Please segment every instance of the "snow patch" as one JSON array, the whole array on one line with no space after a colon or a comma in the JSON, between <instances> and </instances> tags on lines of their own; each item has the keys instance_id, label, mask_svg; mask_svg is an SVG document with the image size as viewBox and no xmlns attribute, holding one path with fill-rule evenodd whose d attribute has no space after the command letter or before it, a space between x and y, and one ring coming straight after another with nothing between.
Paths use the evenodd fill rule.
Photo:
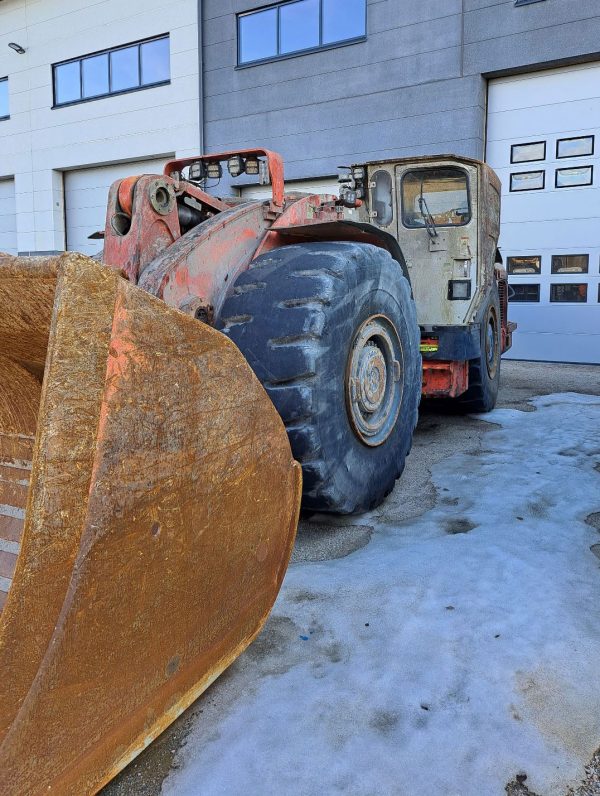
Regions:
<instances>
[{"instance_id":1,"label":"snow patch","mask_svg":"<svg viewBox=\"0 0 600 796\"><path fill-rule=\"evenodd\" d=\"M566 393L535 398L536 413L500 409L478 418L497 425L485 434L486 451L453 454L432 469L438 499L433 509L404 525L375 525L370 543L338 561L308 561L291 567L264 634L201 700L208 710L196 719L186 746L178 753L178 768L163 782L163 796L266 794L308 796L334 793L421 796L499 796L518 772L527 772L527 786L545 796L563 796L568 786L577 784L600 739L600 563L589 548L600 541L597 530L584 520L600 508L600 397ZM219 713L207 715L213 689L231 694Z\"/></svg>"}]
</instances>

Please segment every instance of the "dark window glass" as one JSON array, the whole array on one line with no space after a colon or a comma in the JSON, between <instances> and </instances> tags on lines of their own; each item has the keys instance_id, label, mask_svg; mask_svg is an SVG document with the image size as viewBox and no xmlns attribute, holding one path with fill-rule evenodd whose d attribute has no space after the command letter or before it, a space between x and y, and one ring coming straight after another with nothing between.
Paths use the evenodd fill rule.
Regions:
<instances>
[{"instance_id":1,"label":"dark window glass","mask_svg":"<svg viewBox=\"0 0 600 796\"><path fill-rule=\"evenodd\" d=\"M556 170L555 186L559 188L591 185L593 181L593 166L583 166L579 167L560 169Z\"/></svg>"},{"instance_id":2,"label":"dark window glass","mask_svg":"<svg viewBox=\"0 0 600 796\"><path fill-rule=\"evenodd\" d=\"M540 284L525 284L521 283L513 284L512 282L509 286L509 301L514 302L540 302Z\"/></svg>"},{"instance_id":3,"label":"dark window glass","mask_svg":"<svg viewBox=\"0 0 600 796\"><path fill-rule=\"evenodd\" d=\"M81 98L81 75L80 77L81 64L80 60L73 62L59 65L54 68L55 103L60 104L80 100Z\"/></svg>"},{"instance_id":4,"label":"dark window glass","mask_svg":"<svg viewBox=\"0 0 600 796\"><path fill-rule=\"evenodd\" d=\"M318 47L320 43L319 36L319 0L301 0L301 2L296 2L280 7L280 50L282 54L305 49Z\"/></svg>"},{"instance_id":5,"label":"dark window glass","mask_svg":"<svg viewBox=\"0 0 600 796\"><path fill-rule=\"evenodd\" d=\"M553 255L551 262L551 271L553 274L568 273L588 273L589 265L589 254L581 255Z\"/></svg>"},{"instance_id":6,"label":"dark window glass","mask_svg":"<svg viewBox=\"0 0 600 796\"><path fill-rule=\"evenodd\" d=\"M87 99L91 99L169 81L170 75L169 52L169 36L162 37L107 51L54 66L54 84L55 106Z\"/></svg>"},{"instance_id":7,"label":"dark window glass","mask_svg":"<svg viewBox=\"0 0 600 796\"><path fill-rule=\"evenodd\" d=\"M507 268L508 274L539 274L541 271L541 256L537 255L533 256L515 256L507 258Z\"/></svg>"},{"instance_id":8,"label":"dark window glass","mask_svg":"<svg viewBox=\"0 0 600 796\"><path fill-rule=\"evenodd\" d=\"M379 170L374 173L373 178L374 185L371 195L372 210L376 212L375 220L378 225L383 226L389 226L393 219L393 205L392 178L388 171L384 170Z\"/></svg>"},{"instance_id":9,"label":"dark window glass","mask_svg":"<svg viewBox=\"0 0 600 796\"><path fill-rule=\"evenodd\" d=\"M587 300L587 284L583 283L581 284L570 283L572 284L551 284L550 289L550 302L585 303Z\"/></svg>"},{"instance_id":10,"label":"dark window glass","mask_svg":"<svg viewBox=\"0 0 600 796\"><path fill-rule=\"evenodd\" d=\"M543 189L545 186L545 171L534 171L530 172L514 173L510 175L510 191L514 192Z\"/></svg>"},{"instance_id":11,"label":"dark window glass","mask_svg":"<svg viewBox=\"0 0 600 796\"><path fill-rule=\"evenodd\" d=\"M366 35L366 0L323 0L323 23L322 40L323 44L327 44L360 37Z\"/></svg>"},{"instance_id":12,"label":"dark window glass","mask_svg":"<svg viewBox=\"0 0 600 796\"><path fill-rule=\"evenodd\" d=\"M108 54L103 54L82 60L82 77L83 97L88 98L108 93L109 87Z\"/></svg>"},{"instance_id":13,"label":"dark window glass","mask_svg":"<svg viewBox=\"0 0 600 796\"><path fill-rule=\"evenodd\" d=\"M168 81L170 77L169 48L169 38L163 38L144 43L140 45L141 55L141 84L144 85Z\"/></svg>"},{"instance_id":14,"label":"dark window glass","mask_svg":"<svg viewBox=\"0 0 600 796\"><path fill-rule=\"evenodd\" d=\"M327 46L366 36L366 0L294 0L263 10L238 15L238 63L245 64Z\"/></svg>"},{"instance_id":15,"label":"dark window glass","mask_svg":"<svg viewBox=\"0 0 600 796\"><path fill-rule=\"evenodd\" d=\"M136 87L140 85L139 69L139 50L138 46L135 46L113 51L110 55L111 71L111 81L110 90L114 92L121 91Z\"/></svg>"},{"instance_id":16,"label":"dark window glass","mask_svg":"<svg viewBox=\"0 0 600 796\"><path fill-rule=\"evenodd\" d=\"M0 80L0 118L5 118L9 116L9 104L8 83L8 79L7 78Z\"/></svg>"},{"instance_id":17,"label":"dark window glass","mask_svg":"<svg viewBox=\"0 0 600 796\"><path fill-rule=\"evenodd\" d=\"M244 63L276 56L278 52L277 38L278 14L278 9L269 9L261 12L245 15L238 18L239 54L240 62Z\"/></svg>"},{"instance_id":18,"label":"dark window glass","mask_svg":"<svg viewBox=\"0 0 600 796\"><path fill-rule=\"evenodd\" d=\"M559 139L557 142L556 154L557 158L564 158L590 156L594 154L594 135L563 139Z\"/></svg>"},{"instance_id":19,"label":"dark window glass","mask_svg":"<svg viewBox=\"0 0 600 796\"><path fill-rule=\"evenodd\" d=\"M468 223L471 217L467 177L466 173L460 169L451 167L442 167L407 171L402 180L402 220L406 227L425 227L428 219L438 226L459 226Z\"/></svg>"},{"instance_id":20,"label":"dark window glass","mask_svg":"<svg viewBox=\"0 0 600 796\"><path fill-rule=\"evenodd\" d=\"M511 163L538 161L544 160L546 156L546 141L538 142L522 144L516 144L511 146Z\"/></svg>"}]
</instances>

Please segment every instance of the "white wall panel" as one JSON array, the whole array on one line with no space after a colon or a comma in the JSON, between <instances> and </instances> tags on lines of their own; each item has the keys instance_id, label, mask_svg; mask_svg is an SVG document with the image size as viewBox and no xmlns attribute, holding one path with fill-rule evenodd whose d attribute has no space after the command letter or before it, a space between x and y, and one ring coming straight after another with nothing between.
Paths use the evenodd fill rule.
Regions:
<instances>
[{"instance_id":1,"label":"white wall panel","mask_svg":"<svg viewBox=\"0 0 600 796\"><path fill-rule=\"evenodd\" d=\"M493 80L489 83L488 106L487 159L502 180L502 219L500 245L505 262L511 256L538 255L542 257L540 275L509 275L509 285L540 284L540 303L511 303L509 316L519 324L509 358L600 363L600 306L598 293L600 281L600 63L582 65ZM594 155L557 159L556 144L559 138L594 135ZM556 169L593 165L593 184L589 187L555 188ZM587 274L551 274L552 255L560 254L589 254L589 270ZM587 301L583 303L554 303L550 301L551 284L587 283ZM526 192L509 191L511 172L545 171L545 189ZM546 141L546 156L544 160L511 164L511 144Z\"/></svg>"},{"instance_id":2,"label":"white wall panel","mask_svg":"<svg viewBox=\"0 0 600 796\"><path fill-rule=\"evenodd\" d=\"M95 0L92 4L81 0L12 0L0 3L0 34L5 41L15 41L25 46L26 54L18 55L6 46L0 47L0 76L9 78L10 119L0 122L0 166L2 173L15 175L18 250L27 252L62 250L65 246L65 213L62 173L110 163L139 160L169 152L181 156L197 152L199 147L199 109L198 0L174 0L169 4L156 0ZM52 64L167 33L170 38L170 84L57 108L53 108ZM76 207L70 205L70 218L76 220ZM87 228L88 220L82 219L82 226Z\"/></svg>"},{"instance_id":3,"label":"white wall panel","mask_svg":"<svg viewBox=\"0 0 600 796\"><path fill-rule=\"evenodd\" d=\"M136 174L161 174L168 157L143 161L117 164L65 172L64 178L67 250L77 251L90 255L97 253L103 246L102 240L89 240L89 235L97 231L104 229L108 194L110 187L114 181Z\"/></svg>"},{"instance_id":4,"label":"white wall panel","mask_svg":"<svg viewBox=\"0 0 600 796\"><path fill-rule=\"evenodd\" d=\"M16 214L15 207L15 187L13 179L0 179L0 252L5 252L11 254L17 254Z\"/></svg>"}]
</instances>

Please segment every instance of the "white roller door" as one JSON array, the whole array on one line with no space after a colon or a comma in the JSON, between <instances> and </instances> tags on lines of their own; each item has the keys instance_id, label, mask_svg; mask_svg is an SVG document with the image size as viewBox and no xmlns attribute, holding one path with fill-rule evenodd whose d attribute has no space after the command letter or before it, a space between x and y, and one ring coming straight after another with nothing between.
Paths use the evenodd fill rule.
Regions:
<instances>
[{"instance_id":1,"label":"white roller door","mask_svg":"<svg viewBox=\"0 0 600 796\"><path fill-rule=\"evenodd\" d=\"M290 193L295 192L325 194L333 194L337 196L339 192L339 185L336 177L330 178L317 178L313 180L291 181L285 183L285 190ZM271 186L257 186L244 186L238 187L241 196L246 199L257 199L268 198L271 194Z\"/></svg>"},{"instance_id":2,"label":"white roller door","mask_svg":"<svg viewBox=\"0 0 600 796\"><path fill-rule=\"evenodd\" d=\"M500 244L513 292L509 315L519 325L509 357L521 359L600 363L600 64L593 63L493 80L489 82L487 160L498 173L502 182L502 218Z\"/></svg>"},{"instance_id":3,"label":"white roller door","mask_svg":"<svg viewBox=\"0 0 600 796\"><path fill-rule=\"evenodd\" d=\"M104 229L108 194L111 184L116 180L135 174L161 174L167 158L160 158L68 171L64 173L65 207L66 217L67 249L91 255L97 253L103 246L102 240L89 240L88 236L96 231Z\"/></svg>"},{"instance_id":4,"label":"white roller door","mask_svg":"<svg viewBox=\"0 0 600 796\"><path fill-rule=\"evenodd\" d=\"M0 179L0 252L4 252L12 254L17 254L16 213L15 206L15 187L13 179Z\"/></svg>"}]
</instances>

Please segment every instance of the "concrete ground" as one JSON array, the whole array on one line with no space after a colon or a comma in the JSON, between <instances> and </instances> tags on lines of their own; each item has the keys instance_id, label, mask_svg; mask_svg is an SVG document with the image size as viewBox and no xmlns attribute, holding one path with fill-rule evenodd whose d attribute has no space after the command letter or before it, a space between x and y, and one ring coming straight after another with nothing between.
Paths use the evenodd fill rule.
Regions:
<instances>
[{"instance_id":1,"label":"concrete ground","mask_svg":"<svg viewBox=\"0 0 600 796\"><path fill-rule=\"evenodd\" d=\"M253 670L258 677L274 673L286 642L286 635L276 622L269 621L261 635L240 658L197 702L115 780L102 791L103 796L155 796L161 792L162 783L174 766L176 753L185 740L192 725L203 720L212 721L234 703L241 687ZM422 411L406 470L393 492L380 508L370 515L374 524L394 527L419 517L443 501L445 497L437 493L432 477L432 469L437 463L459 451L475 454L483 448L483 441L491 426L475 418L442 414L428 407ZM600 395L600 367L592 366L504 361L498 406L526 411L535 411L529 400L536 396L565 392ZM313 517L301 521L291 564L324 561L344 557L369 544L374 529L367 522L345 518ZM595 754L586 773L588 780L564 796L592 796L600 794L600 754ZM546 796L528 791L526 778L518 777L507 785L508 796ZM600 746L600 736L595 745Z\"/></svg>"}]
</instances>

